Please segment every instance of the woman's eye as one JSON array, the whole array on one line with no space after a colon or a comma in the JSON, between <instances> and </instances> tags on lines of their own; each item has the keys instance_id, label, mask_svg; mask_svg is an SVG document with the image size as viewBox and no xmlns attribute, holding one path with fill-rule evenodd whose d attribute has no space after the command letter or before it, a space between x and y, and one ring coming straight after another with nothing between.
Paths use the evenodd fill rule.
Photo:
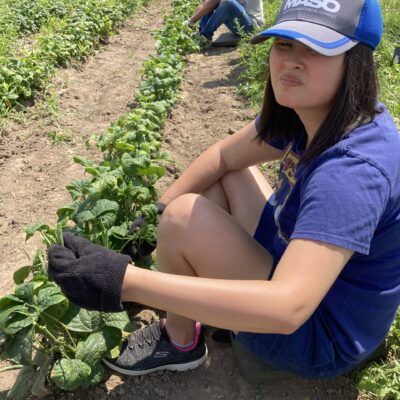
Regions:
<instances>
[{"instance_id":1,"label":"woman's eye","mask_svg":"<svg viewBox=\"0 0 400 400\"><path fill-rule=\"evenodd\" d=\"M311 55L318 55L318 53L314 50L310 48L308 48L307 51L308 54Z\"/></svg>"},{"instance_id":2,"label":"woman's eye","mask_svg":"<svg viewBox=\"0 0 400 400\"><path fill-rule=\"evenodd\" d=\"M275 42L275 45L280 48L282 49L286 49L291 47L291 43L289 42Z\"/></svg>"}]
</instances>

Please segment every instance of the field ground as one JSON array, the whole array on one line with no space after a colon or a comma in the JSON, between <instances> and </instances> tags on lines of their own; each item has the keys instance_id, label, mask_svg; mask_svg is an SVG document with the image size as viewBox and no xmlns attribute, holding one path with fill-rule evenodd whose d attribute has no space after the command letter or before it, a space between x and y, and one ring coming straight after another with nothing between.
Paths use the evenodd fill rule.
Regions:
<instances>
[{"instance_id":1,"label":"field ground","mask_svg":"<svg viewBox=\"0 0 400 400\"><path fill-rule=\"evenodd\" d=\"M128 21L117 36L85 64L58 71L49 100L40 102L2 128L0 138L0 294L5 295L13 289L12 274L18 267L28 263L26 253L31 256L40 243L39 238L34 238L24 247L24 225L40 222L54 224L57 209L69 202L69 195L63 187L73 179L83 177L82 167L72 162L72 156L78 155L93 159L100 156L95 148L87 149L84 142L94 133L101 133L132 105L134 93L139 80L142 63L154 50L154 41L150 32L162 25L162 16L171 8L168 0L159 0L141 11ZM257 386L249 384L240 377L229 346L215 343L209 338L213 328L207 328L210 357L206 364L197 370L186 373L161 373L146 377L132 378L110 375L104 383L93 389L48 397L56 399L134 399L147 400L161 398L177 400L185 399L198 400L205 398L218 400L227 399L297 399L324 399L359 400L363 398L351 386L347 377L323 382L294 379ZM235 48L210 49L207 53L191 55L185 73L180 100L173 110L164 130L163 147L177 163L161 182L161 189L165 187L205 148L220 138L240 128L254 117L254 110L245 107L244 102L236 93L237 79L240 71L239 54ZM0 374L0 399L4 399L16 376L16 371ZM152 313L146 312L143 319L148 320Z\"/></svg>"}]
</instances>

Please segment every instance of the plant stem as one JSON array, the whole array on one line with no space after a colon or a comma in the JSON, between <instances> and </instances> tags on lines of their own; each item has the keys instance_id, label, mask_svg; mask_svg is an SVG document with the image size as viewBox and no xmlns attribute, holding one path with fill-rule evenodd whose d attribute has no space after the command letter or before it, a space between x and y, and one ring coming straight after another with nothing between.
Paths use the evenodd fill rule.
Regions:
<instances>
[{"instance_id":1,"label":"plant stem","mask_svg":"<svg viewBox=\"0 0 400 400\"><path fill-rule=\"evenodd\" d=\"M10 370L19 369L23 368L23 365L19 364L15 364L17 365L12 365L5 367L1 369L0 368L0 373Z\"/></svg>"},{"instance_id":2,"label":"plant stem","mask_svg":"<svg viewBox=\"0 0 400 400\"><path fill-rule=\"evenodd\" d=\"M60 346L59 340L49 331L47 327L43 326L37 325L38 330L42 331L42 333L48 337L53 343L53 344L57 346L61 353L67 358L69 358L64 352L62 348L62 346ZM73 347L66 343L65 346L65 347L73 353L75 353L75 349Z\"/></svg>"},{"instance_id":3,"label":"plant stem","mask_svg":"<svg viewBox=\"0 0 400 400\"><path fill-rule=\"evenodd\" d=\"M76 344L66 325L61 322L49 314L43 312L43 314L51 319L57 323L64 329L72 343L72 344L76 350Z\"/></svg>"}]
</instances>

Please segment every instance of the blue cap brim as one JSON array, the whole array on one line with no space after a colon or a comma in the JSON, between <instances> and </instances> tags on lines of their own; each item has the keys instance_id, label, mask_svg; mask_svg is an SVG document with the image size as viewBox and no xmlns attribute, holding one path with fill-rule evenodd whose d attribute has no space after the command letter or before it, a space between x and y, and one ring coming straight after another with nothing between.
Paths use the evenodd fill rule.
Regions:
<instances>
[{"instance_id":1,"label":"blue cap brim","mask_svg":"<svg viewBox=\"0 0 400 400\"><path fill-rule=\"evenodd\" d=\"M298 41L311 48L315 51L326 56L334 56L344 53L354 47L358 42L351 39L327 27L306 21L296 20L291 20L279 23L253 37L250 42L256 44L264 41L272 37L281 37Z\"/></svg>"}]
</instances>

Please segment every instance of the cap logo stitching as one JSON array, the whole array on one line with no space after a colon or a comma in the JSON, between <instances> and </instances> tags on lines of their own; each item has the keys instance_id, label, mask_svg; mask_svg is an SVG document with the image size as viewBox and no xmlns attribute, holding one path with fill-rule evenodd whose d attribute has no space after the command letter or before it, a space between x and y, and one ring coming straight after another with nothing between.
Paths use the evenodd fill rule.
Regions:
<instances>
[{"instance_id":1,"label":"cap logo stitching","mask_svg":"<svg viewBox=\"0 0 400 400\"><path fill-rule=\"evenodd\" d=\"M325 11L333 13L338 13L341 7L340 3L338 1L334 0L287 0L285 5L284 10L286 10L290 8L297 7L301 5L306 7L310 7L318 9L323 8Z\"/></svg>"}]
</instances>

